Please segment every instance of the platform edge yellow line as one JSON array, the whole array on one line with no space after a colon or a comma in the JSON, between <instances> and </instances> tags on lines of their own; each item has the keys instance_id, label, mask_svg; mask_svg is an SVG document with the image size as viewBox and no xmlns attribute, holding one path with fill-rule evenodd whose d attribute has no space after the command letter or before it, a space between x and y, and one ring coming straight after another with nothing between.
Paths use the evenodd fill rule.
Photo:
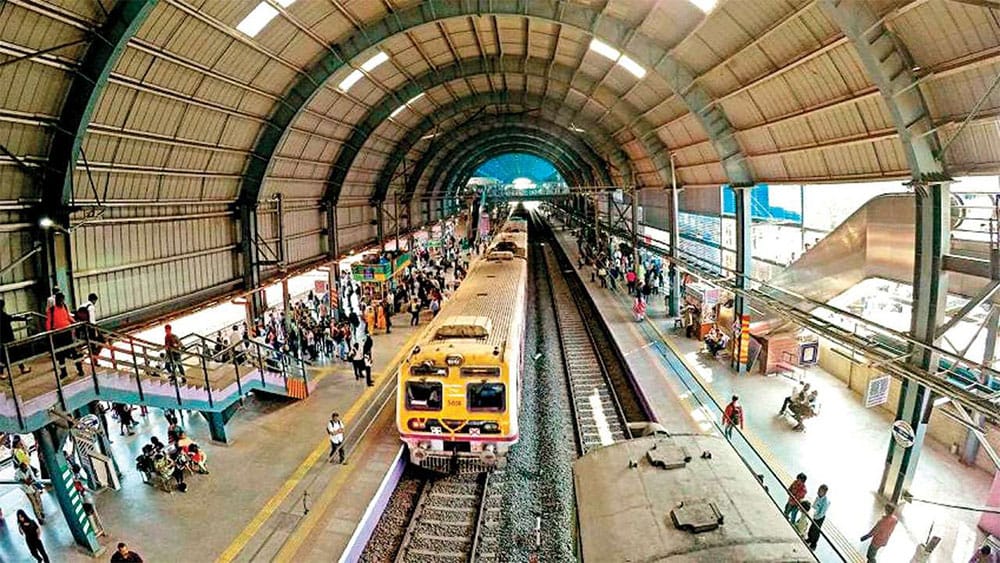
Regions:
<instances>
[{"instance_id":1,"label":"platform edge yellow line","mask_svg":"<svg viewBox=\"0 0 1000 563\"><path fill-rule=\"evenodd\" d=\"M307 473L323 455L327 447L327 439L323 438L291 475L222 553L216 560L216 563L231 563L240 553L281 504L301 481ZM355 401L342 418L346 423L351 421L385 383L391 377L384 377L377 386L368 388ZM414 333L394 355L385 371L386 374L394 374L406 353L412 348L415 341L424 334L426 326Z\"/></svg>"}]
</instances>

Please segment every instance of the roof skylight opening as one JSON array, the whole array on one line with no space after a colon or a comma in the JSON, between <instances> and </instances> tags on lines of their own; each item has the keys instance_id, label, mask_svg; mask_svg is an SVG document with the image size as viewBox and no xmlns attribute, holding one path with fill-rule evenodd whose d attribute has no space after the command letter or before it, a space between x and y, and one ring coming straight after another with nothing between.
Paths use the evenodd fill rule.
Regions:
<instances>
[{"instance_id":1,"label":"roof skylight opening","mask_svg":"<svg viewBox=\"0 0 1000 563\"><path fill-rule=\"evenodd\" d=\"M613 61L617 61L621 55L620 51L601 41L595 38L590 42L590 49L607 58Z\"/></svg>"},{"instance_id":2,"label":"roof skylight opening","mask_svg":"<svg viewBox=\"0 0 1000 563\"><path fill-rule=\"evenodd\" d=\"M369 72L381 64L389 59L389 57L385 52L379 51L378 53L366 61L361 65L361 69L366 72Z\"/></svg>"},{"instance_id":3,"label":"roof skylight opening","mask_svg":"<svg viewBox=\"0 0 1000 563\"><path fill-rule=\"evenodd\" d=\"M389 116L390 118L394 118L405 109L407 108L407 104L405 104L398 107L392 112L391 112Z\"/></svg>"},{"instance_id":4,"label":"roof skylight opening","mask_svg":"<svg viewBox=\"0 0 1000 563\"><path fill-rule=\"evenodd\" d=\"M622 55L618 62L623 67L637 78L640 79L644 77L647 71L642 66L626 55Z\"/></svg>"},{"instance_id":5,"label":"roof skylight opening","mask_svg":"<svg viewBox=\"0 0 1000 563\"><path fill-rule=\"evenodd\" d=\"M409 105L415 102L421 98L425 95L425 92L421 92L421 93L413 97L408 101L407 100L406 105Z\"/></svg>"},{"instance_id":6,"label":"roof skylight opening","mask_svg":"<svg viewBox=\"0 0 1000 563\"><path fill-rule=\"evenodd\" d=\"M338 89L344 92L346 92L356 83L363 78L364 74L361 70L354 70L338 84Z\"/></svg>"},{"instance_id":7,"label":"roof skylight opening","mask_svg":"<svg viewBox=\"0 0 1000 563\"><path fill-rule=\"evenodd\" d=\"M689 0L693 5L706 14L712 10L715 6L717 4L717 0Z\"/></svg>"},{"instance_id":8,"label":"roof skylight opening","mask_svg":"<svg viewBox=\"0 0 1000 563\"><path fill-rule=\"evenodd\" d=\"M272 19L278 15L278 11L274 8L265 2L260 2L237 26L237 30L251 37L255 37ZM289 5L295 0L285 0Z\"/></svg>"}]
</instances>

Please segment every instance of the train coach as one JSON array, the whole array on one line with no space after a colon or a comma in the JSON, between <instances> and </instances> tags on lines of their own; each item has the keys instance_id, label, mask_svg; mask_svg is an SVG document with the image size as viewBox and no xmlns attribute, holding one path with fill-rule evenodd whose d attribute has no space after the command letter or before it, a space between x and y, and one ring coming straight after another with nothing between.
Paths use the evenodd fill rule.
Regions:
<instances>
[{"instance_id":1,"label":"train coach","mask_svg":"<svg viewBox=\"0 0 1000 563\"><path fill-rule=\"evenodd\" d=\"M478 471L503 464L508 450L518 439L518 412L525 319L525 295L527 279L527 231L516 231L499 234L484 257L476 262L452 297L447 300L400 366L397 396L397 428L409 451L410 461L423 467L443 472Z\"/></svg>"}]
</instances>

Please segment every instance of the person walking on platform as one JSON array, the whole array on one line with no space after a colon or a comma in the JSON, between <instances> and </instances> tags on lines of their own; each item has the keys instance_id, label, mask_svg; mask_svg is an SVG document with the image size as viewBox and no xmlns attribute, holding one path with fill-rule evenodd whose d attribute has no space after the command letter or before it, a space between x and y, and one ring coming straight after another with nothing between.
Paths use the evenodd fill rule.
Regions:
<instances>
[{"instance_id":1,"label":"person walking on platform","mask_svg":"<svg viewBox=\"0 0 1000 563\"><path fill-rule=\"evenodd\" d=\"M343 422L339 419L339 413L334 412L328 422L326 430L331 444L331 450L327 460L332 463L335 455L339 454L340 463L346 465L344 449L344 442L345 430Z\"/></svg>"},{"instance_id":2,"label":"person walking on platform","mask_svg":"<svg viewBox=\"0 0 1000 563\"><path fill-rule=\"evenodd\" d=\"M363 347L363 353L362 357L363 363L363 369L367 386L374 386L372 378L372 369L373 357L372 353L373 347L373 341L372 337L369 333L366 337Z\"/></svg>"},{"instance_id":3,"label":"person walking on platform","mask_svg":"<svg viewBox=\"0 0 1000 563\"><path fill-rule=\"evenodd\" d=\"M817 548L818 541L821 534L821 530L830 502L827 496L828 486L824 484L818 488L816 499L812 502L813 512L813 518L806 537L808 547L813 551Z\"/></svg>"},{"instance_id":4,"label":"person walking on platform","mask_svg":"<svg viewBox=\"0 0 1000 563\"><path fill-rule=\"evenodd\" d=\"M351 353L351 359L356 382L364 378L364 352L361 344L355 342L352 346Z\"/></svg>"},{"instance_id":5,"label":"person walking on platform","mask_svg":"<svg viewBox=\"0 0 1000 563\"><path fill-rule=\"evenodd\" d=\"M16 516L19 532L23 537L30 553L35 560L39 563L48 563L50 562L40 536L40 525L28 517L24 510L18 510Z\"/></svg>"},{"instance_id":6,"label":"person walking on platform","mask_svg":"<svg viewBox=\"0 0 1000 563\"><path fill-rule=\"evenodd\" d=\"M34 512L35 516L40 524L44 525L45 521L45 516L43 503L41 493L44 487L36 478L33 468L22 462L15 472L15 479L21 486L22 490L28 498Z\"/></svg>"},{"instance_id":7,"label":"person walking on platform","mask_svg":"<svg viewBox=\"0 0 1000 563\"><path fill-rule=\"evenodd\" d=\"M788 521L794 524L797 520L800 509L800 504L807 494L807 489L806 484L807 476L803 473L799 473L789 487L789 495L784 510L784 514Z\"/></svg>"},{"instance_id":8,"label":"person walking on platform","mask_svg":"<svg viewBox=\"0 0 1000 563\"><path fill-rule=\"evenodd\" d=\"M136 552L129 549L126 543L121 542L117 544L117 549L110 559L111 563L143 563L142 557Z\"/></svg>"},{"instance_id":9,"label":"person walking on platform","mask_svg":"<svg viewBox=\"0 0 1000 563\"><path fill-rule=\"evenodd\" d=\"M420 303L415 297L410 300L409 309L411 316L410 322L410 326L419 326Z\"/></svg>"},{"instance_id":10,"label":"person walking on platform","mask_svg":"<svg viewBox=\"0 0 1000 563\"><path fill-rule=\"evenodd\" d=\"M877 559L877 554L879 550L887 544L896 526L898 520L895 514L895 505L891 503L885 505L884 514L876 523L868 533L861 537L862 542L871 539L869 546L866 553L866 559L868 563L874 563Z\"/></svg>"},{"instance_id":11,"label":"person walking on platform","mask_svg":"<svg viewBox=\"0 0 1000 563\"><path fill-rule=\"evenodd\" d=\"M739 426L742 431L744 420L744 413L742 407L739 403L739 399L737 395L733 395L730 403L724 409L722 420L724 428L724 433L727 439L731 439L733 427Z\"/></svg>"}]
</instances>

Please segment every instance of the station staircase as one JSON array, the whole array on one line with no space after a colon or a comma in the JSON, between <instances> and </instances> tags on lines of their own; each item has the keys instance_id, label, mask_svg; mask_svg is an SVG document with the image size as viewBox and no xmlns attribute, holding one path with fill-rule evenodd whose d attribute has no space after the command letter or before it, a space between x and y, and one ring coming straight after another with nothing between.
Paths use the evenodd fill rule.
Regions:
<instances>
[{"instance_id":1,"label":"station staircase","mask_svg":"<svg viewBox=\"0 0 1000 563\"><path fill-rule=\"evenodd\" d=\"M215 352L215 342L195 333L181 338L180 361L184 368L184 378L173 377L166 363L166 349L163 345L84 323L78 323L65 329L44 332L0 346L5 364L0 371L0 432L28 433L41 428L96 401L107 401L169 409L195 410L205 413L227 413L251 391L303 400L313 391L315 383L309 381L307 363L294 357L278 355L275 350L253 339ZM60 377L59 357L75 354L65 362L67 377ZM20 363L31 369L21 374ZM83 373L78 375L77 361Z\"/></svg>"}]
</instances>

